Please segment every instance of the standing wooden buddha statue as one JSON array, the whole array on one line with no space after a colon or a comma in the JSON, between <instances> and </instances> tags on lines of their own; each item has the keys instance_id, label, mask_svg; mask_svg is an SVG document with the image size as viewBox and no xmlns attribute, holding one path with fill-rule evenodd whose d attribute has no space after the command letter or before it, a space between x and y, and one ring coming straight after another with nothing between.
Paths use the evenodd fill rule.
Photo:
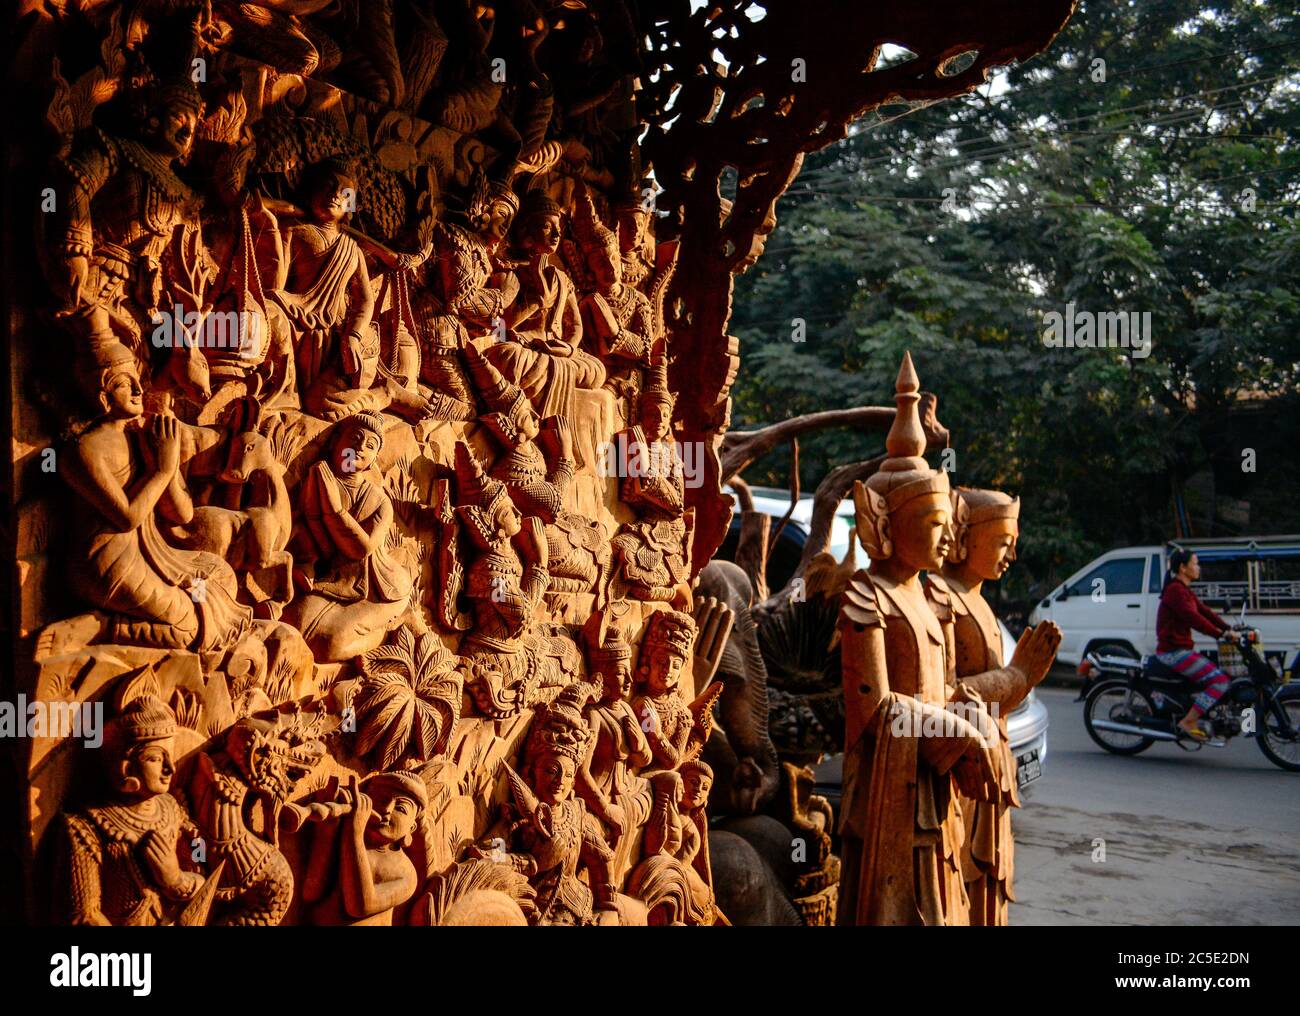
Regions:
<instances>
[{"instance_id":1,"label":"standing wooden buddha statue","mask_svg":"<svg viewBox=\"0 0 1300 1016\"><path fill-rule=\"evenodd\" d=\"M1000 579L1014 559L1018 531L1019 499L997 491L960 488L952 492L954 535L941 576L927 576L927 594L954 647L956 685L964 698L982 701L997 725L997 744L993 752L998 792L994 801L960 797L965 829L961 866L970 902L971 925L1005 925L1008 920L1008 903L1013 900L1013 847L1010 808L1020 806L1015 767L1007 737L1006 717L1018 707L1049 670L1061 637L1055 622L1045 621L1023 635L1008 666L1003 667L1003 645L997 619L982 594L983 582Z\"/></svg>"},{"instance_id":2,"label":"standing wooden buddha statue","mask_svg":"<svg viewBox=\"0 0 1300 1016\"><path fill-rule=\"evenodd\" d=\"M876 474L854 487L857 533L872 562L869 569L856 572L845 590L838 626L846 710L845 788L841 816L844 870L838 913L839 924L967 924L967 898L960 866L963 825L956 792L959 787L977 800L995 792L994 737L986 716L948 708L952 695L947 680L949 655L943 627L927 601L920 579L921 571L939 571L952 537L947 473L930 469L923 458L925 440L917 412L918 383L909 354L904 359L897 383L897 415L886 442L889 456Z\"/></svg>"}]
</instances>

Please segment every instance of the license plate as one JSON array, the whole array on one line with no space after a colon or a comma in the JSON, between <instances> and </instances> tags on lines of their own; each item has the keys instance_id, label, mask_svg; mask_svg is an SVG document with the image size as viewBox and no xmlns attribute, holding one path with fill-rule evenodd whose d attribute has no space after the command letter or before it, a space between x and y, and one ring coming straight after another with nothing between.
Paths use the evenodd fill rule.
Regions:
<instances>
[{"instance_id":1,"label":"license plate","mask_svg":"<svg viewBox=\"0 0 1300 1016\"><path fill-rule=\"evenodd\" d=\"M1039 749L1036 748L1016 757L1017 767L1017 787L1023 787L1041 776L1041 764L1039 758Z\"/></svg>"}]
</instances>

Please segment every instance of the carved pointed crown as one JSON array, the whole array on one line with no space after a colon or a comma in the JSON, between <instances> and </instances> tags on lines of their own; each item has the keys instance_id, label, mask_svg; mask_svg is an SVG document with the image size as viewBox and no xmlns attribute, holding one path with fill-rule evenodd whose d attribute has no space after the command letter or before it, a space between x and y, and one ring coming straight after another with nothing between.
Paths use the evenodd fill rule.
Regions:
<instances>
[{"instance_id":1,"label":"carved pointed crown","mask_svg":"<svg viewBox=\"0 0 1300 1016\"><path fill-rule=\"evenodd\" d=\"M877 472L867 480L866 486L884 498L887 509L891 511L917 497L932 493L948 494L950 488L946 471L930 469L923 456L927 444L918 413L919 382L909 353L905 353L897 379L895 397L897 412L886 441L888 457Z\"/></svg>"},{"instance_id":2,"label":"carved pointed crown","mask_svg":"<svg viewBox=\"0 0 1300 1016\"><path fill-rule=\"evenodd\" d=\"M504 485L486 474L465 442L457 442L455 449L455 467L458 494L456 511L470 531L471 538L483 549L495 548L506 538L501 525L502 516L511 504L508 493Z\"/></svg>"},{"instance_id":3,"label":"carved pointed crown","mask_svg":"<svg viewBox=\"0 0 1300 1016\"><path fill-rule=\"evenodd\" d=\"M145 745L174 737L178 728L174 713L162 700L152 693L146 693L133 698L110 723L107 738L112 749L121 754L125 754Z\"/></svg>"},{"instance_id":4,"label":"carved pointed crown","mask_svg":"<svg viewBox=\"0 0 1300 1016\"><path fill-rule=\"evenodd\" d=\"M669 387L667 354L665 342L660 339L656 341L652 354L650 366L646 373L645 383L640 396L640 404L643 408L656 403L673 407L675 403L674 396Z\"/></svg>"},{"instance_id":5,"label":"carved pointed crown","mask_svg":"<svg viewBox=\"0 0 1300 1016\"><path fill-rule=\"evenodd\" d=\"M663 647L677 652L684 656L689 655L692 649L696 634L696 625L694 619L684 612L673 610L660 610L651 615L642 643L642 653L653 647Z\"/></svg>"},{"instance_id":6,"label":"carved pointed crown","mask_svg":"<svg viewBox=\"0 0 1300 1016\"><path fill-rule=\"evenodd\" d=\"M620 628L611 622L607 611L594 611L584 626L583 633L589 663L594 667L604 663L625 661L631 658L631 648Z\"/></svg>"},{"instance_id":7,"label":"carved pointed crown","mask_svg":"<svg viewBox=\"0 0 1300 1016\"><path fill-rule=\"evenodd\" d=\"M533 411L526 395L519 386L507 380L473 343L467 343L464 350L471 374L481 397L492 411L479 417L483 423L505 444L512 447L520 443L522 421Z\"/></svg>"},{"instance_id":8,"label":"carved pointed crown","mask_svg":"<svg viewBox=\"0 0 1300 1016\"><path fill-rule=\"evenodd\" d=\"M585 757L590 737L590 729L584 713L585 706L599 696L599 686L591 683L580 682L566 686L550 704L541 707L535 715L530 728L524 756L531 762L544 753L569 758L579 765Z\"/></svg>"}]
</instances>

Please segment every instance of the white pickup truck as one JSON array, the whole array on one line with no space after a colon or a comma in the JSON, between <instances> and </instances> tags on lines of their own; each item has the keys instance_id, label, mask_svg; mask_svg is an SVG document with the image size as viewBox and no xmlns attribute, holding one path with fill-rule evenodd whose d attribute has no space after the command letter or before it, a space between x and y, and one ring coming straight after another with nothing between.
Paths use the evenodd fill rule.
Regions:
<instances>
[{"instance_id":1,"label":"white pickup truck","mask_svg":"<svg viewBox=\"0 0 1300 1016\"><path fill-rule=\"evenodd\" d=\"M1169 551L1177 546L1197 552L1203 576L1192 588L1200 598L1229 622L1237 621L1244 604L1246 622L1258 629L1265 657L1280 671L1294 660L1300 645L1300 535L1208 540L1183 540L1164 546L1141 546L1116 549L1099 556L1047 595L1031 613L1031 623L1051 618L1061 627L1063 635L1058 660L1075 665L1090 651L1104 647L1107 653L1143 657L1156 651L1156 617ZM1194 632L1196 650L1212 656L1218 651L1212 639Z\"/></svg>"}]
</instances>

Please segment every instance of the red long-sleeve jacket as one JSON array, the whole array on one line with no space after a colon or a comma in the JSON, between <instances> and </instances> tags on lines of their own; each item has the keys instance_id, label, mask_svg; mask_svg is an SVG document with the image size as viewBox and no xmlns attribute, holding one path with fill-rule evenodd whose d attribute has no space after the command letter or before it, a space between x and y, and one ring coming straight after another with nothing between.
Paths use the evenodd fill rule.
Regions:
<instances>
[{"instance_id":1,"label":"red long-sleeve jacket","mask_svg":"<svg viewBox=\"0 0 1300 1016\"><path fill-rule=\"evenodd\" d=\"M1162 594L1156 619L1157 653L1163 653L1181 649L1189 650L1193 648L1192 629L1216 638L1230 626L1201 602L1192 590L1183 581L1169 581Z\"/></svg>"}]
</instances>

